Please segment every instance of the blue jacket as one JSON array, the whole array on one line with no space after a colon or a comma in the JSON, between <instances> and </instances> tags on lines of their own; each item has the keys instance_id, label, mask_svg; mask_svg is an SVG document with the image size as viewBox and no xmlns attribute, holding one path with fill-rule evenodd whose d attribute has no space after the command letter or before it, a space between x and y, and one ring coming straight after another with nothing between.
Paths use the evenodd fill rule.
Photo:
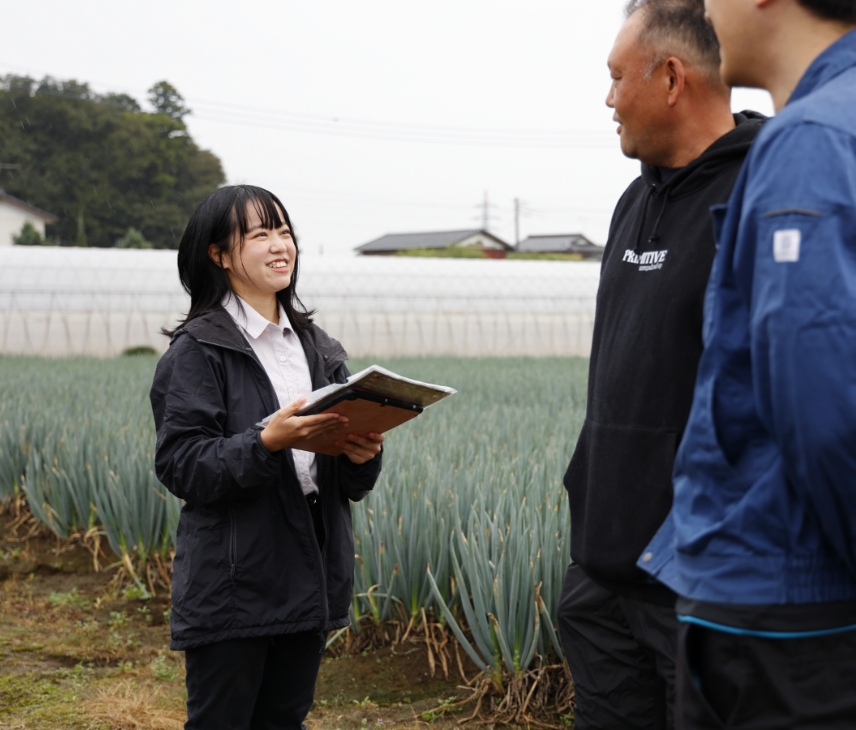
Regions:
<instances>
[{"instance_id":1,"label":"blue jacket","mask_svg":"<svg viewBox=\"0 0 856 730\"><path fill-rule=\"evenodd\" d=\"M764 126L750 152L728 205L713 211L719 245L705 299L704 346L688 425L675 462L673 510L637 564L681 595L694 600L733 604L803 604L856 600L856 30L827 49L810 66L784 109Z\"/></svg>"}]
</instances>

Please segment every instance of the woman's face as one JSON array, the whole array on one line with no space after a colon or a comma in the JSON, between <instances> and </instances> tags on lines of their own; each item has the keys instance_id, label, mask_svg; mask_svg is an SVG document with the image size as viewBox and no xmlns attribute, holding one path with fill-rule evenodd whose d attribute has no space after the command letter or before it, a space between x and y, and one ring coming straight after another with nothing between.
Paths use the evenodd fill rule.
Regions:
<instances>
[{"instance_id":1,"label":"woman's face","mask_svg":"<svg viewBox=\"0 0 856 730\"><path fill-rule=\"evenodd\" d=\"M264 228L261 219L253 204L248 204L247 213L248 230L242 245L238 233L234 238L229 252L220 254L219 249L214 245L208 250L213 259L220 264L227 273L232 290L247 301L260 297L269 297L286 288L290 285L297 254L291 232L286 224L277 229Z\"/></svg>"}]
</instances>

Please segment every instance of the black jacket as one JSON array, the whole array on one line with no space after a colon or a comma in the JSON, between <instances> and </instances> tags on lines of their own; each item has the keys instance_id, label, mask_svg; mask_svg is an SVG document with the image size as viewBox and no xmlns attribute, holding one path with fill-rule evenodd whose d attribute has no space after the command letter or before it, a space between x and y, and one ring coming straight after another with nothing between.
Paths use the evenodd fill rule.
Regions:
<instances>
[{"instance_id":1,"label":"black jacket","mask_svg":"<svg viewBox=\"0 0 856 730\"><path fill-rule=\"evenodd\" d=\"M748 149L765 119L752 111L735 115L737 127L711 145L703 154L663 184L656 169L642 166L642 175L629 186L615 209L602 265L591 356L586 419L564 481L569 494L572 520L571 555L589 577L615 593L669 605L675 595L635 566L637 560L670 511L673 493L671 477L676 451L689 416L696 373L702 349L702 319L704 294L716 247L709 207L727 202Z\"/></svg>"},{"instance_id":2,"label":"black jacket","mask_svg":"<svg viewBox=\"0 0 856 730\"><path fill-rule=\"evenodd\" d=\"M344 457L317 456L318 479L326 533L323 554L314 535L311 514L296 475L291 450L269 453L261 443L258 422L279 407L273 386L254 352L225 309L219 309L200 316L178 331L157 367L150 395L157 429L155 465L158 478L174 494L185 501L178 527L172 591L171 648L181 650L228 639L336 629L347 625L353 584L354 549L349 500L361 500L373 486L381 470L381 456L359 467ZM348 378L344 348L314 325L299 336L308 360L314 390Z\"/></svg>"}]
</instances>

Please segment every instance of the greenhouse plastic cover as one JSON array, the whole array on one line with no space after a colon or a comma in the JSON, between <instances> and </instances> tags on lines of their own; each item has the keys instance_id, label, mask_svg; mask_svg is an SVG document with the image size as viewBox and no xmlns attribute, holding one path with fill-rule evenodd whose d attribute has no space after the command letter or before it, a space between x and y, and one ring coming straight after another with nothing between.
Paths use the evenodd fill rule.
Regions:
<instances>
[{"instance_id":1,"label":"greenhouse plastic cover","mask_svg":"<svg viewBox=\"0 0 856 730\"><path fill-rule=\"evenodd\" d=\"M309 256L300 259L298 292L306 306L324 311L351 312L394 312L533 313L557 314L593 312L600 267L597 262L588 262L336 256ZM15 246L0 248L0 310L37 311L186 312L189 301L178 280L175 251Z\"/></svg>"}]
</instances>

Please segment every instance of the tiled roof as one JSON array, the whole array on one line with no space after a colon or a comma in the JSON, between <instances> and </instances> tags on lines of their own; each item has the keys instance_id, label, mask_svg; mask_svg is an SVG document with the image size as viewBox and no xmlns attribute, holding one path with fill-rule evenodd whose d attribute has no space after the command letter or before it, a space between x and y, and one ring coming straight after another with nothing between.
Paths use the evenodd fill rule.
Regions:
<instances>
[{"instance_id":1,"label":"tiled roof","mask_svg":"<svg viewBox=\"0 0 856 730\"><path fill-rule=\"evenodd\" d=\"M517 250L523 252L556 253L603 253L603 247L594 244L581 234L561 234L559 235L536 235L530 236L520 243Z\"/></svg>"},{"instance_id":2,"label":"tiled roof","mask_svg":"<svg viewBox=\"0 0 856 730\"><path fill-rule=\"evenodd\" d=\"M387 252L410 249L440 249L452 246L472 236L479 234L486 235L502 244L505 248L510 248L505 242L492 234L478 229L432 232L388 234L360 246L354 249L361 253Z\"/></svg>"},{"instance_id":3,"label":"tiled roof","mask_svg":"<svg viewBox=\"0 0 856 730\"><path fill-rule=\"evenodd\" d=\"M47 223L55 223L60 219L54 215L32 205L11 195L0 189L0 203L6 203L30 213L33 215L43 219Z\"/></svg>"}]
</instances>

